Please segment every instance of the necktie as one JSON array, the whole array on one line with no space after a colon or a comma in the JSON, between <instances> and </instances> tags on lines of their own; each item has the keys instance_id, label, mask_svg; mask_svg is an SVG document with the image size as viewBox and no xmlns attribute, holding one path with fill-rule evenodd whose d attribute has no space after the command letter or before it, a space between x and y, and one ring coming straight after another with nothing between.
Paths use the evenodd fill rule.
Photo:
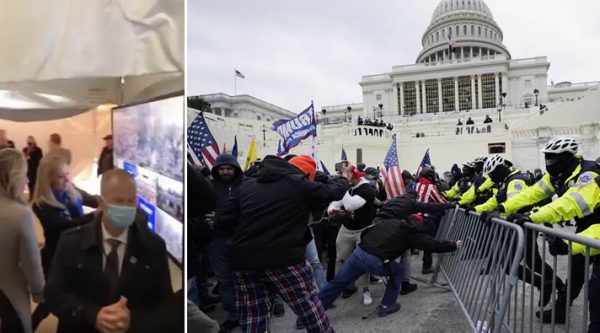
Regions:
<instances>
[{"instance_id":1,"label":"necktie","mask_svg":"<svg viewBox=\"0 0 600 333\"><path fill-rule=\"evenodd\" d=\"M107 240L111 248L109 253L106 258L105 273L108 283L108 289L109 297L112 298L115 296L119 278L119 265L118 248L121 242L119 240L111 238Z\"/></svg>"}]
</instances>

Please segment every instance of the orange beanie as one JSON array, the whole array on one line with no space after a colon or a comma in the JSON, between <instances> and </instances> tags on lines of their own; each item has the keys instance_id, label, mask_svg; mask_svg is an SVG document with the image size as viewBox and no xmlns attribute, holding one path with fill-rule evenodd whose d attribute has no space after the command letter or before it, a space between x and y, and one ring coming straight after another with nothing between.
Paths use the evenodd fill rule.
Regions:
<instances>
[{"instance_id":1,"label":"orange beanie","mask_svg":"<svg viewBox=\"0 0 600 333\"><path fill-rule=\"evenodd\" d=\"M310 180L314 180L316 172L316 164L314 160L310 156L306 155L299 155L289 160L289 163L293 165L297 168L301 170L303 174L307 174Z\"/></svg>"}]
</instances>

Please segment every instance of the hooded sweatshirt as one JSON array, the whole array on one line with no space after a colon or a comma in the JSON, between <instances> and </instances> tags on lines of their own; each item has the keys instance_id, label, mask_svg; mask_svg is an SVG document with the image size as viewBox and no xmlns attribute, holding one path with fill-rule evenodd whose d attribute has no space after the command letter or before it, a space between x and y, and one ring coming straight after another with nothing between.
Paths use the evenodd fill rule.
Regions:
<instances>
[{"instance_id":1,"label":"hooded sweatshirt","mask_svg":"<svg viewBox=\"0 0 600 333\"><path fill-rule=\"evenodd\" d=\"M220 154L217 158L211 171L213 180L212 179L212 184L215 200L215 221L218 222L221 212L229 200L238 190L240 186L246 178L236 158L230 154ZM229 165L234 167L236 171L232 183L228 184L224 183L218 172L219 166ZM234 234L232 229L219 228L215 227L214 236L218 238L229 238Z\"/></svg>"},{"instance_id":2,"label":"hooded sweatshirt","mask_svg":"<svg viewBox=\"0 0 600 333\"><path fill-rule=\"evenodd\" d=\"M256 177L244 181L237 192L228 203L221 213L217 225L221 228L231 228L235 230L232 242L233 266L235 270L272 269L303 263L306 246L311 239L307 224L312 203L327 202L342 199L349 186L346 178L335 178L327 183L320 183L308 180L298 169L284 160L274 156L267 156L260 165Z\"/></svg>"}]
</instances>

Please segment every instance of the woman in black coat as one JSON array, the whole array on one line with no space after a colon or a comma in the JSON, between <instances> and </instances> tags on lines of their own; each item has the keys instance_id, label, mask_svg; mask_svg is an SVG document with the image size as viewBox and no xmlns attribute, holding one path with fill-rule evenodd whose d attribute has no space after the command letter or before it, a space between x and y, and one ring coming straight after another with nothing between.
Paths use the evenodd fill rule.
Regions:
<instances>
[{"instance_id":1,"label":"woman in black coat","mask_svg":"<svg viewBox=\"0 0 600 333\"><path fill-rule=\"evenodd\" d=\"M48 276L55 251L61 234L66 230L93 222L97 213L83 214L83 196L74 186L70 180L68 165L60 158L47 157L40 162L33 200L33 210L42 225L45 239L45 244L41 251L42 266L46 277ZM39 304L32 316L32 325L35 330L41 321L47 317L50 312L44 304Z\"/></svg>"},{"instance_id":2,"label":"woman in black coat","mask_svg":"<svg viewBox=\"0 0 600 333\"><path fill-rule=\"evenodd\" d=\"M23 153L24 153L27 159L27 173L29 193L29 200L32 201L33 199L33 195L37 178L37 173L40 162L43 156L43 152L41 148L37 144L36 139L32 136L28 136L27 141L27 146L23 149Z\"/></svg>"}]
</instances>

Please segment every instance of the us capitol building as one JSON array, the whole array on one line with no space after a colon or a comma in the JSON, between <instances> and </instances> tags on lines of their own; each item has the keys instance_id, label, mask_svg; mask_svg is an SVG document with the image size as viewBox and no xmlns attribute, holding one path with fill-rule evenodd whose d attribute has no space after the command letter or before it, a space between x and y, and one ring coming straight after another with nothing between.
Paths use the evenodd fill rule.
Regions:
<instances>
[{"instance_id":1,"label":"us capitol building","mask_svg":"<svg viewBox=\"0 0 600 333\"><path fill-rule=\"evenodd\" d=\"M596 159L600 154L600 82L573 83L569 82L548 83L548 70L551 64L545 56L514 60L503 42L503 33L483 0L442 0L434 10L429 26L422 35L422 49L416 57L415 64L393 66L390 72L363 76L359 82L364 100L361 104L341 104L316 108L319 118L317 155L331 170L340 157L342 144L352 162L362 162L372 166L381 166L391 142L392 134L396 134L400 167L414 172L428 148L433 162L441 171L448 170L453 163L471 160L474 156L500 152L519 168L525 170L543 167L543 157L538 151L550 137L558 135L571 136L581 141L583 155L590 159ZM205 115L218 142L226 142L229 148L233 142L233 136L237 134L242 163L251 138L257 139L259 155L275 153L279 136L269 128L273 120L293 117L293 113L247 95L231 96L220 93L199 96L211 104L211 112ZM310 139L291 151L297 154L310 152ZM197 111L188 109L188 118L190 123ZM474 124L466 125L470 117ZM379 126L373 125L375 118ZM484 124L487 115L490 119Z\"/></svg>"}]
</instances>

